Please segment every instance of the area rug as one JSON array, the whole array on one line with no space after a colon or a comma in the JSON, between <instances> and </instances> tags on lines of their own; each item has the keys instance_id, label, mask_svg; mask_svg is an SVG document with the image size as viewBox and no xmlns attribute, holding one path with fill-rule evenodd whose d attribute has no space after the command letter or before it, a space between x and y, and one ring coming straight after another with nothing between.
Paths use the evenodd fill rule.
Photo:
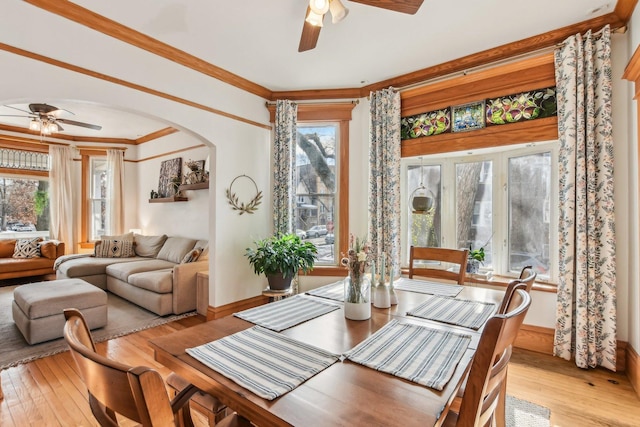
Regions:
<instances>
[{"instance_id":1,"label":"area rug","mask_svg":"<svg viewBox=\"0 0 640 427\"><path fill-rule=\"evenodd\" d=\"M507 427L550 427L550 410L547 408L528 401L522 400L512 396L507 395L505 410L506 424Z\"/></svg>"},{"instance_id":2,"label":"area rug","mask_svg":"<svg viewBox=\"0 0 640 427\"><path fill-rule=\"evenodd\" d=\"M29 345L25 340L13 321L11 307L13 299L13 291L17 286L5 286L0 288L0 370L64 351L68 349L66 341L62 338L34 345ZM93 330L92 334L96 342L104 341L197 314L195 311L180 315L159 316L127 301L113 294L108 293L108 323L105 327Z\"/></svg>"}]
</instances>

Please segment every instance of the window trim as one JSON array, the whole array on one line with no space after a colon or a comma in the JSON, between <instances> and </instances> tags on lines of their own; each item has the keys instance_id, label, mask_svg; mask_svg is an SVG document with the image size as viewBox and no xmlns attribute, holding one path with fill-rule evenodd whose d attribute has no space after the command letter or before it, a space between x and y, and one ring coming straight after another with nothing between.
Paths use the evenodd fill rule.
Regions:
<instances>
[{"instance_id":1,"label":"window trim","mask_svg":"<svg viewBox=\"0 0 640 427\"><path fill-rule=\"evenodd\" d=\"M89 188L91 157L105 157L106 153L105 149L79 149L81 157L81 224L81 231L79 244L82 249L90 249L94 248L95 242L89 239L89 229L88 216L91 211L89 193L90 189Z\"/></svg>"}]
</instances>

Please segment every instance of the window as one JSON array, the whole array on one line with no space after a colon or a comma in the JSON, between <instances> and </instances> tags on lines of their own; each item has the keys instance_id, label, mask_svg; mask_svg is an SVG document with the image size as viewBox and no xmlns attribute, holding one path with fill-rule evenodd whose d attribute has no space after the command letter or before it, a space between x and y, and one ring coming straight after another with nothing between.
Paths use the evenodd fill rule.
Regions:
<instances>
[{"instance_id":1,"label":"window","mask_svg":"<svg viewBox=\"0 0 640 427\"><path fill-rule=\"evenodd\" d=\"M18 233L22 236L49 236L49 206L48 181L40 179L20 178L12 176L0 176L0 235L4 233Z\"/></svg>"},{"instance_id":2,"label":"window","mask_svg":"<svg viewBox=\"0 0 640 427\"><path fill-rule=\"evenodd\" d=\"M333 153L327 152L322 153L324 160L333 176L335 185L333 192L324 192L324 182L314 188L321 189L323 193L303 190L305 184L296 184L296 200L298 205L315 198L314 203L309 203L317 209L319 232L323 237L315 237L315 230L312 238L317 240L322 248L318 247L322 257L315 265L309 275L344 276L344 269L338 266L338 254L347 252L349 229L348 225L349 211L349 168L349 123L356 103L342 103L308 104L300 103L298 107L298 126L301 131L305 132L313 128L320 130L335 133L335 139ZM275 119L275 105L271 104L268 107L272 123ZM300 235L308 230L297 227L305 224L296 222L297 230L293 230ZM310 164L319 164L319 161L309 159Z\"/></svg>"},{"instance_id":3,"label":"window","mask_svg":"<svg viewBox=\"0 0 640 427\"><path fill-rule=\"evenodd\" d=\"M91 157L90 164L89 181L89 204L90 208L88 213L89 217L89 239L92 241L99 240L101 235L105 234L106 216L106 182L107 178L106 167L106 158L98 157Z\"/></svg>"},{"instance_id":4,"label":"window","mask_svg":"<svg viewBox=\"0 0 640 427\"><path fill-rule=\"evenodd\" d=\"M423 211L412 208L411 196L403 207L403 235L408 236L403 247L403 259L408 263L408 249L410 245L485 249L485 260L480 271L506 276L516 276L524 265L532 265L540 277L554 279L557 244L553 237L557 232L557 206L551 202L557 192L557 151L554 143L540 143L506 148L486 150L483 154L456 153L403 159L406 194L413 195L422 183L432 201L428 209Z\"/></svg>"},{"instance_id":5,"label":"window","mask_svg":"<svg viewBox=\"0 0 640 427\"><path fill-rule=\"evenodd\" d=\"M304 237L312 241L318 249L318 255L317 264L335 265L337 263L335 253L335 232L337 182L336 153L339 146L339 124L335 123L313 124L305 124L299 123L296 153L296 194L295 219L296 229L304 231Z\"/></svg>"},{"instance_id":6,"label":"window","mask_svg":"<svg viewBox=\"0 0 640 427\"><path fill-rule=\"evenodd\" d=\"M49 236L50 213L49 204L49 183L47 179L49 167L48 148L39 146L34 151L28 150L15 149L3 145L4 141L0 141L0 235L18 237Z\"/></svg>"}]
</instances>

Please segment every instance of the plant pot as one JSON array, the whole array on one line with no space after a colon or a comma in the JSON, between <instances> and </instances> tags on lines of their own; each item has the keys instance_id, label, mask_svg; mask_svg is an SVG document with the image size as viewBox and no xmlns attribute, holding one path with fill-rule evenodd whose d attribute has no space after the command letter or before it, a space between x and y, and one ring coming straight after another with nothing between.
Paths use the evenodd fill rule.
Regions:
<instances>
[{"instance_id":1,"label":"plant pot","mask_svg":"<svg viewBox=\"0 0 640 427\"><path fill-rule=\"evenodd\" d=\"M480 261L479 261L475 259L468 259L466 270L467 273L478 273L480 266Z\"/></svg>"},{"instance_id":2,"label":"plant pot","mask_svg":"<svg viewBox=\"0 0 640 427\"><path fill-rule=\"evenodd\" d=\"M288 290L291 286L291 282L294 276L289 276L283 277L282 273L278 273L276 274L272 274L266 275L269 285L269 289L275 291L284 291Z\"/></svg>"}]
</instances>

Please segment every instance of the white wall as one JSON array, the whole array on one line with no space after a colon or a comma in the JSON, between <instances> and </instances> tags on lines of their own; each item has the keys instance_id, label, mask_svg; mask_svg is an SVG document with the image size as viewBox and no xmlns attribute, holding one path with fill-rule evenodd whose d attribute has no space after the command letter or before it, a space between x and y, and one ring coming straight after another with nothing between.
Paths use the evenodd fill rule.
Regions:
<instances>
[{"instance_id":1,"label":"white wall","mask_svg":"<svg viewBox=\"0 0 640 427\"><path fill-rule=\"evenodd\" d=\"M160 167L163 161L181 157L183 165L183 175L186 169L184 162L191 160L205 160L209 154L209 146L204 146L173 154L161 155L165 153L194 146L202 145L203 141L186 132L178 132L138 146L138 161L136 165L138 174L137 185L134 189L137 195L136 203L137 207L136 223L132 223L130 228L140 228L144 234L166 234L170 236L180 236L201 239L209 239L209 190L186 191L184 195L190 200L186 202L166 203L149 203L151 189L157 191L158 187Z\"/></svg>"}]
</instances>

